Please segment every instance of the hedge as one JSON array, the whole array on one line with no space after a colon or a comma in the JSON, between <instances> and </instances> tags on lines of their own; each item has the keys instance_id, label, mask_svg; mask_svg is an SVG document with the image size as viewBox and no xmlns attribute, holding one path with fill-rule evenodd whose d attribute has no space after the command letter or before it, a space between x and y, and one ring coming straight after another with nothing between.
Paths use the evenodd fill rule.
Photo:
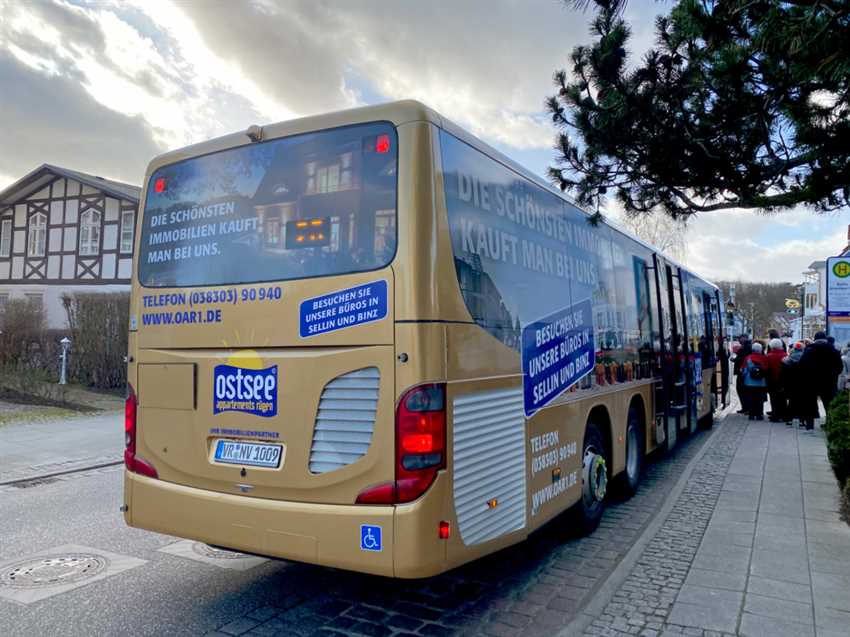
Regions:
<instances>
[{"instance_id":1,"label":"hedge","mask_svg":"<svg viewBox=\"0 0 850 637\"><path fill-rule=\"evenodd\" d=\"M839 393L829 406L826 421L824 426L827 442L828 457L842 488L850 488L850 436L850 397L846 390Z\"/></svg>"},{"instance_id":2,"label":"hedge","mask_svg":"<svg viewBox=\"0 0 850 637\"><path fill-rule=\"evenodd\" d=\"M62 296L71 334L71 375L78 383L99 388L122 388L126 382L126 356L128 344L129 293L76 293Z\"/></svg>"}]
</instances>

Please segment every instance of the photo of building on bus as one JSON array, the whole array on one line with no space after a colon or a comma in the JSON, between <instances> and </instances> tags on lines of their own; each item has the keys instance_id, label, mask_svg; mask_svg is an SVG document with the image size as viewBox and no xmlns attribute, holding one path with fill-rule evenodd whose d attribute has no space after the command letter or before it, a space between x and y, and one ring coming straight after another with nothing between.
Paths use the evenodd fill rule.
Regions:
<instances>
[{"instance_id":1,"label":"photo of building on bus","mask_svg":"<svg viewBox=\"0 0 850 637\"><path fill-rule=\"evenodd\" d=\"M702 422L709 427L723 381L716 374L721 332L719 289L654 249L606 222L590 224L588 214L544 182L420 103L400 102L296 120L232 135L158 157L148 166L132 295L125 487L127 524L240 551L410 579L439 573L521 541L568 510L572 529L593 532L612 489L629 496L638 489L647 454L671 449Z\"/></svg>"}]
</instances>

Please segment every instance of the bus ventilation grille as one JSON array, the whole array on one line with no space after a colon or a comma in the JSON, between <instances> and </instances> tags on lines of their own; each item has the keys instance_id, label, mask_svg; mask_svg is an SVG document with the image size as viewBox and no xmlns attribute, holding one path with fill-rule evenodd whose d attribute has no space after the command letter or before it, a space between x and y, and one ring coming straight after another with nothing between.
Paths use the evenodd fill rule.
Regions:
<instances>
[{"instance_id":1,"label":"bus ventilation grille","mask_svg":"<svg viewBox=\"0 0 850 637\"><path fill-rule=\"evenodd\" d=\"M314 429L309 465L310 473L319 474L336 470L355 462L367 453L372 440L378 400L380 374L376 366L345 373L333 379L323 388Z\"/></svg>"},{"instance_id":2,"label":"bus ventilation grille","mask_svg":"<svg viewBox=\"0 0 850 637\"><path fill-rule=\"evenodd\" d=\"M453 440L454 498L459 530L463 543L469 547L526 527L526 439L522 387L516 388L484 391L457 396L453 402L454 436ZM492 501L498 502L498 506L489 506Z\"/></svg>"}]
</instances>

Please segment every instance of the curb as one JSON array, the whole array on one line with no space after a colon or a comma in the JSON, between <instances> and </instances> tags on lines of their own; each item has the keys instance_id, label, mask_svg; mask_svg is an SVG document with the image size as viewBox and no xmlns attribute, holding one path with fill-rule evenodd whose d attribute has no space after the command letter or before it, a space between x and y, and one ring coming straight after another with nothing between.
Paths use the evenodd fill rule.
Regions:
<instances>
[{"instance_id":1,"label":"curb","mask_svg":"<svg viewBox=\"0 0 850 637\"><path fill-rule=\"evenodd\" d=\"M42 480L65 475L83 472L90 470L104 468L123 464L124 460L118 460L104 463L100 463L72 469L22 478L4 482L0 482L0 487L7 486L13 486L19 484Z\"/></svg>"},{"instance_id":2,"label":"curb","mask_svg":"<svg viewBox=\"0 0 850 637\"><path fill-rule=\"evenodd\" d=\"M727 408L719 412L708 438L698 453L689 462L652 521L648 523L641 535L635 542L617 566L597 589L592 598L577 614L573 620L557 633L555 637L580 637L588 626L601 615L621 585L631 572L646 546L658 531L675 505L679 496L684 489L694 469L709 449L718 431L717 425L722 422L731 414L735 413L737 406L737 400L733 400Z\"/></svg>"}]
</instances>

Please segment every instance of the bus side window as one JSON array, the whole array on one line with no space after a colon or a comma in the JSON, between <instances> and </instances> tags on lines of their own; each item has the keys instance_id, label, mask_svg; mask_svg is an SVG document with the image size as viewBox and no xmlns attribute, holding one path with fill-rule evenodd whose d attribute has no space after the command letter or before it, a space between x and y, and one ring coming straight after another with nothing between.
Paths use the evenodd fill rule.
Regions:
<instances>
[{"instance_id":1,"label":"bus side window","mask_svg":"<svg viewBox=\"0 0 850 637\"><path fill-rule=\"evenodd\" d=\"M637 303L637 326L639 338L638 351L642 378L647 378L653 376L653 365L655 358L655 342L660 339L660 335L653 332L653 313L655 304L649 283L649 272L646 261L636 256L633 259L633 272Z\"/></svg>"}]
</instances>

